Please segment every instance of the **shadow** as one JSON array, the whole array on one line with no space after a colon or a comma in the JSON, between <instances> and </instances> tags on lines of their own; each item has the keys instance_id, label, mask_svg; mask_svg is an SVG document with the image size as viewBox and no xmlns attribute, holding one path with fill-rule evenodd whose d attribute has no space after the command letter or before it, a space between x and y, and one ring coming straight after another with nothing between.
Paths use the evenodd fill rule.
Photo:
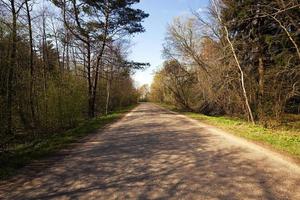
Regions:
<instances>
[{"instance_id":1,"label":"shadow","mask_svg":"<svg viewBox=\"0 0 300 200\"><path fill-rule=\"evenodd\" d=\"M206 199L220 199L224 200L247 199L294 199L299 193L297 189L300 183L299 177L291 175L284 171L269 164L264 156L249 158L245 155L251 154L249 150L238 145L230 144L221 137L208 133L206 129L195 125L186 120L147 104L142 104L139 108L126 118L110 127L101 134L95 135L74 149L69 149L64 157L53 163L49 163L50 167L38 173L34 177L30 175L14 182L7 182L0 187L0 199L102 199Z\"/></svg>"}]
</instances>

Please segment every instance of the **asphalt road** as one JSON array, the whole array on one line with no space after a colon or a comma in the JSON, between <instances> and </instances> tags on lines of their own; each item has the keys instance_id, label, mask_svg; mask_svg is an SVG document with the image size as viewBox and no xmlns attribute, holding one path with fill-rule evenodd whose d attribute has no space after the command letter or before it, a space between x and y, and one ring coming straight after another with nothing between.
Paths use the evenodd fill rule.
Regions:
<instances>
[{"instance_id":1,"label":"asphalt road","mask_svg":"<svg viewBox=\"0 0 300 200\"><path fill-rule=\"evenodd\" d=\"M282 199L300 200L300 175L299 166L288 161L275 153L235 137L209 126L199 123L177 114L169 112L152 104L146 103L140 105L124 118L97 134L93 135L63 152L55 158L45 161L38 162L24 169L24 173L11 180L0 183L0 199L88 199L101 199L105 200L114 199L160 199L215 200L219 199L238 200L251 199L255 200L262 199Z\"/></svg>"}]
</instances>

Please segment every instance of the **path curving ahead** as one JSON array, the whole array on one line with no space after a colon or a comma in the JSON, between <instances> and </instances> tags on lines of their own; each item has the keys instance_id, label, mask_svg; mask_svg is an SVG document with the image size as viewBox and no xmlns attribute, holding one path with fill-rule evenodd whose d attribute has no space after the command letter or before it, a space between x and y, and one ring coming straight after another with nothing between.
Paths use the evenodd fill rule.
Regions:
<instances>
[{"instance_id":1,"label":"path curving ahead","mask_svg":"<svg viewBox=\"0 0 300 200\"><path fill-rule=\"evenodd\" d=\"M98 134L94 135L72 148L63 152L65 156L60 159L48 161L48 167L36 174L29 167L27 175L20 176L10 181L0 184L0 199L89 199L101 199L105 200L112 199L160 199L215 200L219 199L238 200L251 199L256 200L261 199L300 200L300 177L299 166L289 162L267 150L235 137L177 114L169 112L153 104L146 103L140 105L124 118Z\"/></svg>"}]
</instances>

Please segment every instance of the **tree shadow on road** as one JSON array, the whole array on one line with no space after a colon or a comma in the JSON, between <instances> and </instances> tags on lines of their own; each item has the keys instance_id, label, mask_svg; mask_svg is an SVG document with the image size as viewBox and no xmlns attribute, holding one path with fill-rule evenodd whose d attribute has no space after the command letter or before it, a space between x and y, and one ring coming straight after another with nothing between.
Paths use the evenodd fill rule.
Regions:
<instances>
[{"instance_id":1,"label":"tree shadow on road","mask_svg":"<svg viewBox=\"0 0 300 200\"><path fill-rule=\"evenodd\" d=\"M271 170L265 170L270 166L257 167L254 160L241 159L241 153L247 153L245 149L233 146L219 148L214 146L216 138L209 134L198 134L206 131L202 128L195 126L185 126L189 122L185 120L177 120L162 122L164 116L157 120L154 113L142 111L134 114L124 119L122 124L116 124L100 136L94 138L85 143L81 147L70 151L68 156L45 171L40 173L31 181L19 180L19 184L13 184L8 188L2 188L0 191L4 191L8 199L81 199L196 199L246 199L275 199L282 194L282 199L288 199L290 191L285 191L279 186L282 184L299 183L299 179L285 181L284 177L274 178ZM140 114L147 115L144 120L140 120ZM169 113L161 113L161 115L169 115ZM182 128L173 129L174 126ZM139 123L134 122L139 118Z\"/></svg>"}]
</instances>

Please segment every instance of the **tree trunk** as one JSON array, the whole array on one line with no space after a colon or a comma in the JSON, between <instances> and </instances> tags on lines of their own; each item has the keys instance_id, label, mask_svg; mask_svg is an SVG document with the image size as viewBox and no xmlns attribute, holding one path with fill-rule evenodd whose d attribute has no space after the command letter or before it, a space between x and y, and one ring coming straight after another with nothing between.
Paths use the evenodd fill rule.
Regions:
<instances>
[{"instance_id":1,"label":"tree trunk","mask_svg":"<svg viewBox=\"0 0 300 200\"><path fill-rule=\"evenodd\" d=\"M94 80L93 91L92 98L92 102L94 110L93 112L95 112L96 103L97 91L98 82L99 76L99 70L102 58L105 50L108 31L108 15L106 15L105 18L106 19L105 24L104 35L100 52L97 58L96 67L95 75Z\"/></svg>"},{"instance_id":2,"label":"tree trunk","mask_svg":"<svg viewBox=\"0 0 300 200\"><path fill-rule=\"evenodd\" d=\"M70 70L70 65L69 61L70 63L69 54L69 34L67 31L66 35L67 33L66 38L66 66L68 73Z\"/></svg>"},{"instance_id":3,"label":"tree trunk","mask_svg":"<svg viewBox=\"0 0 300 200\"><path fill-rule=\"evenodd\" d=\"M89 42L87 45L87 59L86 63L87 67L88 81L88 112L89 118L93 118L95 115L95 107L93 101L93 86L91 70L91 48Z\"/></svg>"},{"instance_id":4,"label":"tree trunk","mask_svg":"<svg viewBox=\"0 0 300 200\"><path fill-rule=\"evenodd\" d=\"M72 59L74 67L74 72L77 77L77 63L76 59L75 52L74 48L72 48Z\"/></svg>"},{"instance_id":5,"label":"tree trunk","mask_svg":"<svg viewBox=\"0 0 300 200\"><path fill-rule=\"evenodd\" d=\"M260 56L258 60L259 60L259 64L258 69L259 78L258 85L259 83L258 100L258 111L259 117L261 120L264 116L263 102L264 90L264 76L265 72L263 60L262 56Z\"/></svg>"},{"instance_id":6,"label":"tree trunk","mask_svg":"<svg viewBox=\"0 0 300 200\"><path fill-rule=\"evenodd\" d=\"M241 84L242 89L246 107L247 108L250 119L253 124L255 123L251 108L249 102L246 89L245 87L244 74L244 73L240 65L235 49L232 42L231 41L229 37L228 29L225 25L224 27L226 34L226 38L228 42L229 43L235 60L237 65L240 72Z\"/></svg>"},{"instance_id":7,"label":"tree trunk","mask_svg":"<svg viewBox=\"0 0 300 200\"><path fill-rule=\"evenodd\" d=\"M47 44L46 27L46 18L44 13L42 16L42 27L43 31L42 36L42 52L43 58L43 69L44 89L44 105L45 109L44 114L46 123L44 124L47 124L48 118L48 99L47 90L48 86L47 79L47 73L49 69L49 64Z\"/></svg>"},{"instance_id":8,"label":"tree trunk","mask_svg":"<svg viewBox=\"0 0 300 200\"><path fill-rule=\"evenodd\" d=\"M33 126L34 126L35 122L35 117L34 100L34 68L33 57L34 53L33 44L33 36L32 31L31 18L29 6L28 1L30 0L27 0L25 1L26 9L28 24L29 37L30 51L30 87L29 91L30 95L29 99L30 103L31 114Z\"/></svg>"},{"instance_id":9,"label":"tree trunk","mask_svg":"<svg viewBox=\"0 0 300 200\"><path fill-rule=\"evenodd\" d=\"M16 66L17 43L17 14L15 6L15 0L11 0L10 3L11 3L12 23L12 40L11 47L10 60L10 64L8 74L7 96L7 133L8 135L12 135L13 131L12 130L12 116L13 96L13 82L14 70Z\"/></svg>"},{"instance_id":10,"label":"tree trunk","mask_svg":"<svg viewBox=\"0 0 300 200\"><path fill-rule=\"evenodd\" d=\"M111 84L109 78L107 81L107 88L106 86L107 92L106 105L105 114L108 115L109 108L110 96L110 90Z\"/></svg>"},{"instance_id":11,"label":"tree trunk","mask_svg":"<svg viewBox=\"0 0 300 200\"><path fill-rule=\"evenodd\" d=\"M231 42L228 30L226 25L224 24L223 23L221 18L220 13L217 7L215 0L212 0L212 3L217 14L218 21L221 23L226 34L226 39L229 44L233 55L236 63L238 67L240 73L241 85L243 93L243 94L245 101L245 105L248 111L248 114L252 123L255 124L255 123L251 107L250 106L247 94L246 87L245 89L244 73L242 69L239 61L234 47L232 42Z\"/></svg>"}]
</instances>

